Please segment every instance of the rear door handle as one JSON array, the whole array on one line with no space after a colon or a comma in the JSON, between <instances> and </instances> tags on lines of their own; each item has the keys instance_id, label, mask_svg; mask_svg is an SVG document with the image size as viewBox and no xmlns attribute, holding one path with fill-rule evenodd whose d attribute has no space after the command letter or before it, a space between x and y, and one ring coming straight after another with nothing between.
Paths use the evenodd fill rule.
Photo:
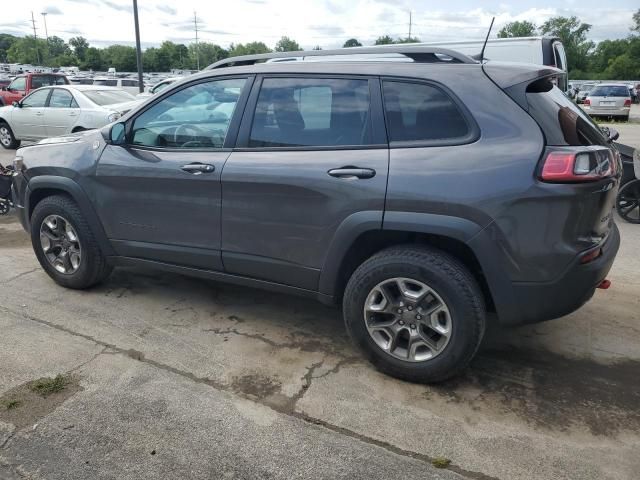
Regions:
<instances>
[{"instance_id":1,"label":"rear door handle","mask_svg":"<svg viewBox=\"0 0 640 480\"><path fill-rule=\"evenodd\" d=\"M194 163L190 164L184 165L180 168L186 172L198 175L204 173L210 173L215 171L215 166L210 164Z\"/></svg>"},{"instance_id":2,"label":"rear door handle","mask_svg":"<svg viewBox=\"0 0 640 480\"><path fill-rule=\"evenodd\" d=\"M373 177L376 175L376 171L372 169L367 168L349 167L344 167L342 168L332 169L327 172L330 176L338 178L344 178L346 179L351 178L368 179Z\"/></svg>"}]
</instances>

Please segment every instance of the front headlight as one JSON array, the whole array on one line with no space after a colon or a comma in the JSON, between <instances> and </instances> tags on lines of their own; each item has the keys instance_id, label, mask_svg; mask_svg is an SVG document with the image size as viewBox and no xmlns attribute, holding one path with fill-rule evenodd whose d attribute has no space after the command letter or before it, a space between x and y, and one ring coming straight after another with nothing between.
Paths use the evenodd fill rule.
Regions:
<instances>
[{"instance_id":1,"label":"front headlight","mask_svg":"<svg viewBox=\"0 0 640 480\"><path fill-rule=\"evenodd\" d=\"M120 118L121 118L121 115L118 113L113 113L109 115L108 118L109 123L110 123L114 122Z\"/></svg>"}]
</instances>

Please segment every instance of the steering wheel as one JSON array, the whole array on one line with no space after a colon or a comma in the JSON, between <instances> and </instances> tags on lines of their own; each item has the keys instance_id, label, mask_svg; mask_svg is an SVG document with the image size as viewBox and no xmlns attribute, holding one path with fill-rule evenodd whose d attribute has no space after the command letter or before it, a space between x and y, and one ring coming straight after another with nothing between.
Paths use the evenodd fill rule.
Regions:
<instances>
[{"instance_id":1,"label":"steering wheel","mask_svg":"<svg viewBox=\"0 0 640 480\"><path fill-rule=\"evenodd\" d=\"M178 127L174 132L174 145L178 145L180 136L185 135L193 138L181 144L180 146L186 148L209 147L222 146L224 142L224 132L220 130L208 131L201 128L195 125L183 124Z\"/></svg>"},{"instance_id":2,"label":"steering wheel","mask_svg":"<svg viewBox=\"0 0 640 480\"><path fill-rule=\"evenodd\" d=\"M192 137L192 139L182 143L180 146L184 146L188 143L192 143L196 142L201 143L197 140L193 140L193 137L197 137L202 136L206 137L207 136L205 131L199 127L195 125L187 124L183 124L178 126L174 132L174 144L177 145L179 144L179 137L182 136Z\"/></svg>"}]
</instances>

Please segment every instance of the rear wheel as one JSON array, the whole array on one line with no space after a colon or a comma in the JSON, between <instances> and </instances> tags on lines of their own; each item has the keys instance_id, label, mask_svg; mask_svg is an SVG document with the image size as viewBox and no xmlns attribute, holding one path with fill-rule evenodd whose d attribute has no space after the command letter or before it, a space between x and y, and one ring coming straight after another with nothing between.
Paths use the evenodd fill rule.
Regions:
<instances>
[{"instance_id":1,"label":"rear wheel","mask_svg":"<svg viewBox=\"0 0 640 480\"><path fill-rule=\"evenodd\" d=\"M625 184L619 191L616 201L616 209L621 217L628 222L636 224L640 224L640 179L636 179Z\"/></svg>"},{"instance_id":2,"label":"rear wheel","mask_svg":"<svg viewBox=\"0 0 640 480\"><path fill-rule=\"evenodd\" d=\"M52 196L44 199L37 204L33 212L31 220L31 235L32 245L40 264L50 277L57 283L67 288L80 289L88 288L106 279L113 269L107 263L90 228L75 202L66 196Z\"/></svg>"},{"instance_id":3,"label":"rear wheel","mask_svg":"<svg viewBox=\"0 0 640 480\"><path fill-rule=\"evenodd\" d=\"M16 139L10 127L7 123L0 123L0 144L6 149L17 149L20 145L20 141Z\"/></svg>"},{"instance_id":4,"label":"rear wheel","mask_svg":"<svg viewBox=\"0 0 640 480\"><path fill-rule=\"evenodd\" d=\"M482 293L469 271L454 257L434 249L410 246L389 248L371 257L356 270L349 281L344 295L343 306L346 327L351 337L366 356L379 370L396 377L415 382L439 382L456 375L466 367L477 351L485 329L485 311Z\"/></svg>"}]
</instances>

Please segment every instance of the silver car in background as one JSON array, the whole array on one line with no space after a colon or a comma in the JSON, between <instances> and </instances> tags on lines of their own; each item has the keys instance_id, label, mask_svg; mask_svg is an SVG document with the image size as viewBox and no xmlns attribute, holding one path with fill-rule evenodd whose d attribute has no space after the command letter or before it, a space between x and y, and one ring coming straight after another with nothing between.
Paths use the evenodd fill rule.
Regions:
<instances>
[{"instance_id":1,"label":"silver car in background","mask_svg":"<svg viewBox=\"0 0 640 480\"><path fill-rule=\"evenodd\" d=\"M593 117L598 116L614 117L624 120L628 120L631 106L631 98L628 86L624 84L607 83L605 84L600 84L593 88L585 100L583 107L586 113Z\"/></svg>"}]
</instances>

